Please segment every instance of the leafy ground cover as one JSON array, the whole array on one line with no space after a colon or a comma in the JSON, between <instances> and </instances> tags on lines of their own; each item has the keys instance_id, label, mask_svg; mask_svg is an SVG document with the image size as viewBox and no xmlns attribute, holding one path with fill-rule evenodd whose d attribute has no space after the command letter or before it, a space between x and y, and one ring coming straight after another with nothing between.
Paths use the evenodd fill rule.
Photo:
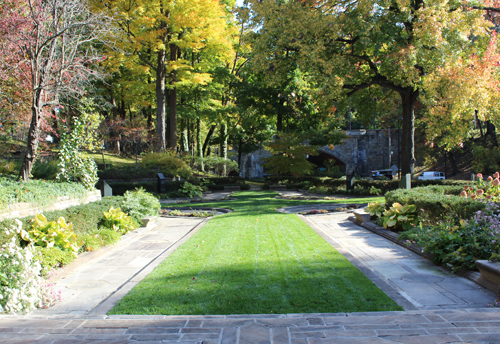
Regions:
<instances>
[{"instance_id":1,"label":"leafy ground cover","mask_svg":"<svg viewBox=\"0 0 500 344\"><path fill-rule=\"evenodd\" d=\"M0 177L0 210L4 209L9 205L21 202L31 202L40 205L47 205L56 201L57 197L66 196L73 198L77 198L86 196L88 192L83 185L76 183L61 183L52 181L34 180L27 182L18 182L14 177L8 176Z\"/></svg>"},{"instance_id":2,"label":"leafy ground cover","mask_svg":"<svg viewBox=\"0 0 500 344\"><path fill-rule=\"evenodd\" d=\"M235 194L238 199L224 204L214 202L213 207L232 208L234 212L213 218L194 236L177 250L112 309L110 314L261 314L284 313L378 311L401 310L399 306L378 288L346 259L321 238L296 215L277 213L275 209L291 205L324 203L324 200L312 201L274 199L276 193L268 191L253 192L249 191ZM364 203L380 199L374 197L351 200L355 202ZM203 202L204 208L211 205Z\"/></svg>"}]
</instances>

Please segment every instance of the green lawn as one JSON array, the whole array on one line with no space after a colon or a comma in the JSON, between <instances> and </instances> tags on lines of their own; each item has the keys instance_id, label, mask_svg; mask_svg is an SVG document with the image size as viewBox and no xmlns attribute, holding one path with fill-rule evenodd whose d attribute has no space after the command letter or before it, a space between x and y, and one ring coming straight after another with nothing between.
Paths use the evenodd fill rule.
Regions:
<instances>
[{"instance_id":1,"label":"green lawn","mask_svg":"<svg viewBox=\"0 0 500 344\"><path fill-rule=\"evenodd\" d=\"M104 155L104 160L108 168L110 167L114 168L131 167L135 166L135 158L126 158L114 154L106 153ZM83 153L87 157L93 158L97 164L103 164L103 158L101 153Z\"/></svg>"},{"instance_id":2,"label":"green lawn","mask_svg":"<svg viewBox=\"0 0 500 344\"><path fill-rule=\"evenodd\" d=\"M274 212L279 207L308 203L325 203L325 201L299 201L274 199L275 193L270 191L252 192L237 193L238 200L212 204L218 207L231 207L235 212L213 218L195 235L168 258L152 273L138 285L111 310L110 314L162 314L175 315L202 314L254 314L379 311L402 310L394 301L389 298L348 261L320 237L294 214L285 214ZM376 197L355 200L361 202L380 200Z\"/></svg>"}]
</instances>

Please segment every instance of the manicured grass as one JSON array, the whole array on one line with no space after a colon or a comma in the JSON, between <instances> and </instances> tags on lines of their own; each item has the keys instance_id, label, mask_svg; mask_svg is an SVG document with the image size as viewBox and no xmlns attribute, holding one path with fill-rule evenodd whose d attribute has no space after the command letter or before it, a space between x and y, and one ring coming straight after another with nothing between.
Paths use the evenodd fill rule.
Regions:
<instances>
[{"instance_id":1,"label":"manicured grass","mask_svg":"<svg viewBox=\"0 0 500 344\"><path fill-rule=\"evenodd\" d=\"M356 268L320 237L296 215L277 213L274 209L285 206L309 203L325 203L325 201L299 201L274 199L275 192L247 192L237 193L238 201L213 203L218 207L232 207L234 212L213 218L194 236L167 259L113 308L109 314L254 314L379 311L402 310L399 306L379 289ZM369 199L355 199L359 202L367 202Z\"/></svg>"},{"instance_id":2,"label":"manicured grass","mask_svg":"<svg viewBox=\"0 0 500 344\"><path fill-rule=\"evenodd\" d=\"M126 167L134 167L136 162L134 158L127 158L118 156L113 154L105 153L104 156L104 161L106 162L106 166L115 168ZM94 159L97 164L103 164L103 159L101 153L85 153L85 155ZM139 161L140 163L140 158Z\"/></svg>"}]
</instances>

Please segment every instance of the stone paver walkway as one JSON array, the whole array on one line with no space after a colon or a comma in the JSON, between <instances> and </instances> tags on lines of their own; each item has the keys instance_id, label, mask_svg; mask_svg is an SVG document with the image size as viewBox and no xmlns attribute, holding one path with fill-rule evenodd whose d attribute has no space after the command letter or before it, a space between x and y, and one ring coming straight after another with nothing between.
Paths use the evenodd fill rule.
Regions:
<instances>
[{"instance_id":1,"label":"stone paver walkway","mask_svg":"<svg viewBox=\"0 0 500 344\"><path fill-rule=\"evenodd\" d=\"M125 242L120 245L110 247L109 251L90 261L76 262L78 266L73 268L73 272L61 277L56 280L54 289L61 290L63 301L48 309L35 310L34 315L81 315L104 314L110 310L118 300L122 297L188 238L207 221L206 219L185 217L177 218L163 218L159 217L156 221L156 226L152 229L141 228L136 232L131 232L124 237Z\"/></svg>"},{"instance_id":2,"label":"stone paver walkway","mask_svg":"<svg viewBox=\"0 0 500 344\"><path fill-rule=\"evenodd\" d=\"M349 259L382 289L406 310L421 309L485 308L494 302L496 295L488 290L467 279L451 273L444 269L433 264L428 260L368 230L349 221L347 213L333 213L333 214L314 216L301 216L312 228L316 230L341 253Z\"/></svg>"},{"instance_id":3,"label":"stone paver walkway","mask_svg":"<svg viewBox=\"0 0 500 344\"><path fill-rule=\"evenodd\" d=\"M0 316L0 343L161 343L248 344L267 343L271 344L372 343L500 343L500 309L486 307L496 296L467 280L448 273L415 254L348 221L345 212L327 215L301 216L307 223L359 268L383 290L404 308L405 312L260 315L184 316L105 316L113 305L178 246L203 225L203 218L159 218L157 227L150 230L142 229L127 236L120 246L105 252L59 277L56 287L63 288L63 302L53 308L37 311L31 316Z\"/></svg>"},{"instance_id":4,"label":"stone paver walkway","mask_svg":"<svg viewBox=\"0 0 500 344\"><path fill-rule=\"evenodd\" d=\"M35 317L9 318L3 317L0 323L0 342L5 344L32 343L54 344L123 343L248 344L324 344L328 343L345 344L393 344L397 343L414 344L465 343L500 343L500 309L464 309L456 310L389 312L316 314L205 316L132 316L39 318Z\"/></svg>"}]
</instances>

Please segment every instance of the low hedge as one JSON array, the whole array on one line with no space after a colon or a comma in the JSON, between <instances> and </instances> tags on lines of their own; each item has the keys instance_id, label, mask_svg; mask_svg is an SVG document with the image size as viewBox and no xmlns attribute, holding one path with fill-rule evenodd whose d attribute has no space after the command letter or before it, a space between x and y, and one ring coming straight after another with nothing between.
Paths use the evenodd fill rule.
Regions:
<instances>
[{"instance_id":1,"label":"low hedge","mask_svg":"<svg viewBox=\"0 0 500 344\"><path fill-rule=\"evenodd\" d=\"M245 180L242 178L238 176L230 176L226 177L221 177L205 178L201 178L201 180L217 185L233 186L237 185L244 184ZM187 180L192 184L198 185L199 185L200 178L197 184L193 179L195 178L191 178Z\"/></svg>"},{"instance_id":2,"label":"low hedge","mask_svg":"<svg viewBox=\"0 0 500 344\"><path fill-rule=\"evenodd\" d=\"M75 206L60 210L44 213L44 214L48 221L56 221L63 216L67 223L72 223L74 232L79 235L87 233L98 229L98 224L101 220L104 212L108 211L110 207L119 208L121 207L124 201L124 197L118 196L114 197L106 197L99 201L88 203L89 204ZM10 228L15 223L15 219L8 219L0 222L0 228ZM30 216L18 219L22 222L24 228L30 228L30 223L34 216Z\"/></svg>"},{"instance_id":3,"label":"low hedge","mask_svg":"<svg viewBox=\"0 0 500 344\"><path fill-rule=\"evenodd\" d=\"M358 191L346 190L346 179L309 176L294 177L290 176L269 176L265 178L267 184L273 185L280 184L285 184L288 189L300 189L312 186L321 187L325 187L332 190L332 193L340 193L362 195L369 195L372 186L381 190L383 195L384 194L389 191L396 190L399 188L399 180L381 180L355 179L354 186ZM412 180L412 187L420 187L432 185L441 185L456 186L463 189L463 185L469 185L470 181L440 180Z\"/></svg>"},{"instance_id":4,"label":"low hedge","mask_svg":"<svg viewBox=\"0 0 500 344\"><path fill-rule=\"evenodd\" d=\"M152 193L157 193L157 182L113 182L108 184L112 189L114 195L120 195L118 196L124 195L126 191L131 191L137 188L142 188L146 191ZM166 193L178 191L184 183L184 181L168 181L165 183Z\"/></svg>"},{"instance_id":5,"label":"low hedge","mask_svg":"<svg viewBox=\"0 0 500 344\"><path fill-rule=\"evenodd\" d=\"M57 197L68 196L71 198L79 198L84 197L88 194L88 190L80 183L59 182L55 181L31 180L27 182L18 181L13 177L0 177L0 210L5 209L8 205L23 202L29 202L44 206L55 202Z\"/></svg>"},{"instance_id":6,"label":"low hedge","mask_svg":"<svg viewBox=\"0 0 500 344\"><path fill-rule=\"evenodd\" d=\"M136 189L137 188L142 188L146 190L147 192L154 193L157 191L157 183L155 182L110 182L109 185L112 189L112 192L114 196L120 196L124 195L127 191Z\"/></svg>"},{"instance_id":7,"label":"low hedge","mask_svg":"<svg viewBox=\"0 0 500 344\"><path fill-rule=\"evenodd\" d=\"M124 182L147 178L156 178L159 171L148 168L138 167L140 168L130 167L112 168L98 170L98 175L100 179L116 179L124 181ZM165 176L169 176L168 174L164 173Z\"/></svg>"},{"instance_id":8,"label":"low hedge","mask_svg":"<svg viewBox=\"0 0 500 344\"><path fill-rule=\"evenodd\" d=\"M445 218L451 219L457 222L461 219L467 219L473 216L479 210L484 209L484 204L480 202L457 196L463 188L459 186L443 186L434 186L420 187L409 189L400 189L388 192L385 195L386 205L389 206L396 202L403 204L412 204L416 205L417 209L422 209L424 213L430 221L436 223Z\"/></svg>"}]
</instances>

